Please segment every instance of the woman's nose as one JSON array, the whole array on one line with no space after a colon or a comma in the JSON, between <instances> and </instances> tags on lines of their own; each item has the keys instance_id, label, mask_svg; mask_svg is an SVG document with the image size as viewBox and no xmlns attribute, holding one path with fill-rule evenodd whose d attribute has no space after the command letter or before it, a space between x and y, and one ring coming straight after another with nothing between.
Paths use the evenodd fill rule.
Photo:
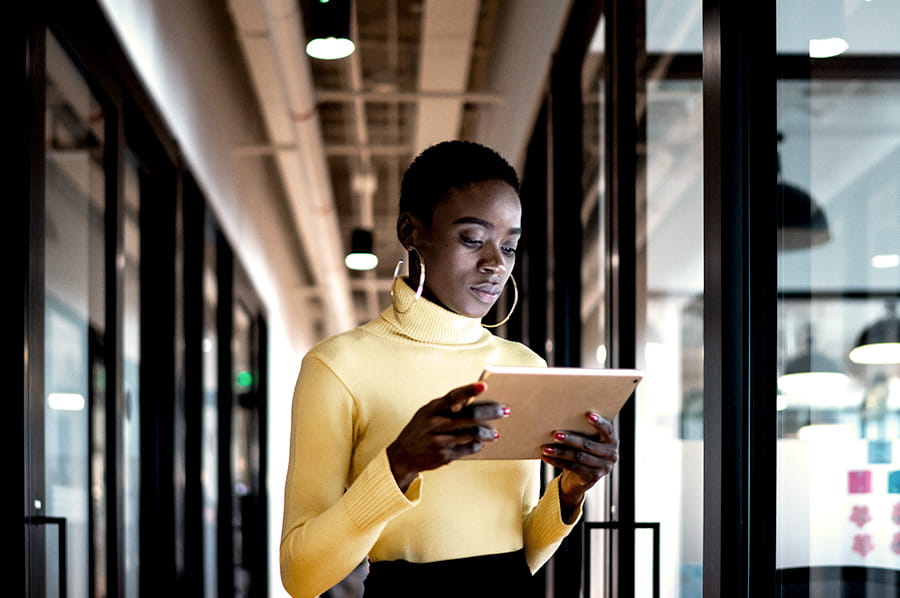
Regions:
<instances>
[{"instance_id":1,"label":"woman's nose","mask_svg":"<svg viewBox=\"0 0 900 598\"><path fill-rule=\"evenodd\" d=\"M484 246L484 248L479 265L482 272L496 272L505 269L505 264L502 251L499 247L495 247L492 245L488 244Z\"/></svg>"}]
</instances>

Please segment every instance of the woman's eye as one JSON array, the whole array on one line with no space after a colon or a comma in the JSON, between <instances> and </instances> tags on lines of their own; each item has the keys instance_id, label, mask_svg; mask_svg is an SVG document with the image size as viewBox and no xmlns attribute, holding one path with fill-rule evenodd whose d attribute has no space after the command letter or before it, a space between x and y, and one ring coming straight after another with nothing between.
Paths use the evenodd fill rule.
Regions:
<instances>
[{"instance_id":1,"label":"woman's eye","mask_svg":"<svg viewBox=\"0 0 900 598\"><path fill-rule=\"evenodd\" d=\"M482 245L482 241L468 237L464 236L460 236L461 241L466 245L474 247Z\"/></svg>"},{"instance_id":2,"label":"woman's eye","mask_svg":"<svg viewBox=\"0 0 900 598\"><path fill-rule=\"evenodd\" d=\"M508 246L504 246L502 249L503 252L509 255L515 255L517 248L515 247Z\"/></svg>"}]
</instances>

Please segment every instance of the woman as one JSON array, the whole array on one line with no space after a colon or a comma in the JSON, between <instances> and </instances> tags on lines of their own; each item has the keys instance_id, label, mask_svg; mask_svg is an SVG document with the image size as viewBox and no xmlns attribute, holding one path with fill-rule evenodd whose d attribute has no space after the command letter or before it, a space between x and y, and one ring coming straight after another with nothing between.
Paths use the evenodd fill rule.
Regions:
<instances>
[{"instance_id":1,"label":"woman","mask_svg":"<svg viewBox=\"0 0 900 598\"><path fill-rule=\"evenodd\" d=\"M371 322L318 344L304 357L293 400L292 430L281 549L282 580L293 597L316 596L341 580L366 558L371 562L364 596L436 596L478 592L506 596L523 595L531 577L550 557L579 518L585 492L610 471L617 457L618 440L612 425L594 413L585 414L597 430L591 437L561 430L548 435L543 461L563 470L539 499L539 461L459 460L497 439L490 421L509 415L506 406L476 399L486 386L476 381L486 364L546 367L546 363L527 347L492 335L480 321L499 297L511 276L521 229L521 209L516 171L493 150L471 142L451 141L429 147L413 161L402 180L397 235L409 255L410 278L393 282L391 306Z\"/></svg>"}]
</instances>

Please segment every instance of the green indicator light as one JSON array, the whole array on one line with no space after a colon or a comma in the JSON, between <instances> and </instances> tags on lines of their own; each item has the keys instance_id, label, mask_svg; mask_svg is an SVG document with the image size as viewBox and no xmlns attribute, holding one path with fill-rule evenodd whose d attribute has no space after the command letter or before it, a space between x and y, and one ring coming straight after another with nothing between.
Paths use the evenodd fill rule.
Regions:
<instances>
[{"instance_id":1,"label":"green indicator light","mask_svg":"<svg viewBox=\"0 0 900 598\"><path fill-rule=\"evenodd\" d=\"M236 380L237 384L243 387L249 387L253 381L253 377L251 373L246 371L242 371L237 375Z\"/></svg>"}]
</instances>

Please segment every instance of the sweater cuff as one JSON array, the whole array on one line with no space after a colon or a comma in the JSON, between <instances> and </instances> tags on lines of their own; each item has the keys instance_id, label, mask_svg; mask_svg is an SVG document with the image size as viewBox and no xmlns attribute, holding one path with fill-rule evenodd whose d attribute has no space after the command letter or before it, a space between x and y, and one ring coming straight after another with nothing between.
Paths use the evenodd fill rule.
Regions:
<instances>
[{"instance_id":1,"label":"sweater cuff","mask_svg":"<svg viewBox=\"0 0 900 598\"><path fill-rule=\"evenodd\" d=\"M563 521L560 505L559 484L559 478L557 475L547 486L534 518L533 525L534 533L539 537L549 541L554 541L560 537L566 535L578 522L582 515L583 501L573 513L570 523Z\"/></svg>"},{"instance_id":2,"label":"sweater cuff","mask_svg":"<svg viewBox=\"0 0 900 598\"><path fill-rule=\"evenodd\" d=\"M411 483L405 494L401 492L391 472L386 450L381 450L348 489L342 501L348 517L361 531L366 532L376 525L381 525L419 503L420 498L421 474Z\"/></svg>"}]
</instances>

